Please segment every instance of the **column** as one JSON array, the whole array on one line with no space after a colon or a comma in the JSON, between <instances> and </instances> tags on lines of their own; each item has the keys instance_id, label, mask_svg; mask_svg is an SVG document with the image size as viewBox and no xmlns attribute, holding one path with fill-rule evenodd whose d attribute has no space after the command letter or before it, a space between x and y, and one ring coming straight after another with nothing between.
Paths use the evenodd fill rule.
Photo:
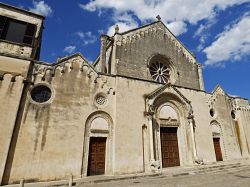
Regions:
<instances>
[{"instance_id":1,"label":"column","mask_svg":"<svg viewBox=\"0 0 250 187\"><path fill-rule=\"evenodd\" d=\"M197 155L197 153L196 146L194 133L194 129L193 118L190 118L189 121L191 136L193 151L193 156L195 162L198 158Z\"/></svg>"},{"instance_id":2,"label":"column","mask_svg":"<svg viewBox=\"0 0 250 187\"><path fill-rule=\"evenodd\" d=\"M156 161L155 160L154 155L153 140L154 136L153 138L153 117L150 113L148 116L148 120L149 126L148 124L149 130L149 137L150 153L150 162Z\"/></svg>"},{"instance_id":3,"label":"column","mask_svg":"<svg viewBox=\"0 0 250 187\"><path fill-rule=\"evenodd\" d=\"M202 70L202 66L203 65L199 64L196 66L198 67L198 71L199 81L200 89L204 91L205 90L204 85L203 77Z\"/></svg>"},{"instance_id":4,"label":"column","mask_svg":"<svg viewBox=\"0 0 250 187\"><path fill-rule=\"evenodd\" d=\"M101 35L101 44L100 59L101 71L102 73L106 73L106 58L107 42L108 36L105 35Z\"/></svg>"}]
</instances>

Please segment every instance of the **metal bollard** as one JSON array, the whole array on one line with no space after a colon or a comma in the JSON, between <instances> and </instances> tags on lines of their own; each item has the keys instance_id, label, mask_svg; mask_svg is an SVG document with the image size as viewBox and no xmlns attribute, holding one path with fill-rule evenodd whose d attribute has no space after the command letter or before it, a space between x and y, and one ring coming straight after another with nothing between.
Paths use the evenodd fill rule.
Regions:
<instances>
[{"instance_id":1,"label":"metal bollard","mask_svg":"<svg viewBox=\"0 0 250 187\"><path fill-rule=\"evenodd\" d=\"M24 179L21 179L20 182L19 187L24 187Z\"/></svg>"},{"instance_id":2,"label":"metal bollard","mask_svg":"<svg viewBox=\"0 0 250 187\"><path fill-rule=\"evenodd\" d=\"M67 186L72 187L73 181L73 177L74 176L70 175L69 180L69 185Z\"/></svg>"}]
</instances>

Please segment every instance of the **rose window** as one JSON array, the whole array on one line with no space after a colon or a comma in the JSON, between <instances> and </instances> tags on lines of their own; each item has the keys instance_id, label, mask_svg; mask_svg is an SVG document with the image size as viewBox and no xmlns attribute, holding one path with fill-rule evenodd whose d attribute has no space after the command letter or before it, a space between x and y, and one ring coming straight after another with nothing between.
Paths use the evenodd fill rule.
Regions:
<instances>
[{"instance_id":1,"label":"rose window","mask_svg":"<svg viewBox=\"0 0 250 187\"><path fill-rule=\"evenodd\" d=\"M102 95L98 95L96 98L96 103L101 106L105 105L107 101L106 97Z\"/></svg>"},{"instance_id":2,"label":"rose window","mask_svg":"<svg viewBox=\"0 0 250 187\"><path fill-rule=\"evenodd\" d=\"M153 62L150 67L150 73L153 79L158 82L163 83L167 83L169 82L170 74L170 69L164 64L158 61L154 62Z\"/></svg>"}]
</instances>

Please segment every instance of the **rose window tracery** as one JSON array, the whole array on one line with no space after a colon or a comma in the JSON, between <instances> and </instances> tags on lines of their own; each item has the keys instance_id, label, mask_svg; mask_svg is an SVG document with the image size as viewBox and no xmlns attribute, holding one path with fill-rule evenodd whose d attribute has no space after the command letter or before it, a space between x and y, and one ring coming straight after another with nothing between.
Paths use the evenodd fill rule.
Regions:
<instances>
[{"instance_id":1,"label":"rose window tracery","mask_svg":"<svg viewBox=\"0 0 250 187\"><path fill-rule=\"evenodd\" d=\"M154 61L156 62L151 63L150 67L149 70L150 68L150 73L153 79L158 82L163 83L167 83L169 82L170 74L170 69L163 63L159 61Z\"/></svg>"}]
</instances>

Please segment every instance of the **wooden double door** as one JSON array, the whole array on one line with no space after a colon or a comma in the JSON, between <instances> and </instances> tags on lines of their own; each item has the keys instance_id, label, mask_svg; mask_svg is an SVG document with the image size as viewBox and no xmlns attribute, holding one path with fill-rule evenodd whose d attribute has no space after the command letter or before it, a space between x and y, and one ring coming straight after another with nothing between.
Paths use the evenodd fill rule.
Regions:
<instances>
[{"instance_id":1,"label":"wooden double door","mask_svg":"<svg viewBox=\"0 0 250 187\"><path fill-rule=\"evenodd\" d=\"M216 161L223 161L221 149L220 144L220 138L213 138L214 147L216 159Z\"/></svg>"},{"instance_id":2,"label":"wooden double door","mask_svg":"<svg viewBox=\"0 0 250 187\"><path fill-rule=\"evenodd\" d=\"M105 173L105 164L106 146L106 138L104 137L92 137L90 138L89 151L88 166L88 170L87 174L88 176L95 175L101 175Z\"/></svg>"},{"instance_id":3,"label":"wooden double door","mask_svg":"<svg viewBox=\"0 0 250 187\"><path fill-rule=\"evenodd\" d=\"M173 127L162 127L160 130L161 145L162 161L162 167L164 168L169 167L180 166L179 151L178 147L177 128Z\"/></svg>"}]
</instances>

